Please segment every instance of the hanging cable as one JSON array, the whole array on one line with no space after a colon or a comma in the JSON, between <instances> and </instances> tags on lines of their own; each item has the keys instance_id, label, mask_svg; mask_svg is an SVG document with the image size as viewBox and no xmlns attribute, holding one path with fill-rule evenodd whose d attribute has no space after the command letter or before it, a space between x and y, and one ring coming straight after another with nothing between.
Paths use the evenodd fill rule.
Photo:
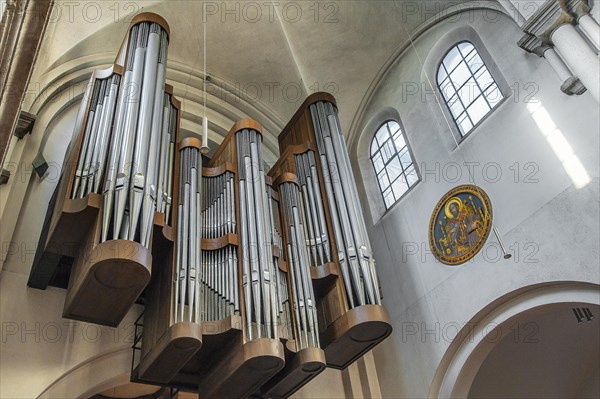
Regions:
<instances>
[{"instance_id":1,"label":"hanging cable","mask_svg":"<svg viewBox=\"0 0 600 399\"><path fill-rule=\"evenodd\" d=\"M203 13L202 11L203 19L203 107L202 130L202 140L201 153L206 155L209 151L208 142L208 119L206 113L206 106L207 96L206 87L208 78L207 71L207 26L206 5L206 1L203 1Z\"/></svg>"}]
</instances>

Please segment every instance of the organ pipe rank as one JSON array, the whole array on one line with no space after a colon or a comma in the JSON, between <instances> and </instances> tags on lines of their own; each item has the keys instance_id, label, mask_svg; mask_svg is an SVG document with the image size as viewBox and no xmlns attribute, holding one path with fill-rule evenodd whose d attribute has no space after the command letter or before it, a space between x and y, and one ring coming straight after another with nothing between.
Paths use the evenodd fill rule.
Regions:
<instances>
[{"instance_id":1,"label":"organ pipe rank","mask_svg":"<svg viewBox=\"0 0 600 399\"><path fill-rule=\"evenodd\" d=\"M237 121L209 160L201 154L201 138L180 136L181 105L165 81L170 33L167 22L156 14L142 13L134 18L113 67L93 73L81 105L61 180L50 203L28 285L44 290L60 268L71 268L63 315L68 318L116 327L136 302L142 299L144 306L133 355L131 380L196 392L203 398L250 397L287 398L327 367L344 369L391 334L391 323L382 303L378 278L334 97L326 93L311 94L279 135L280 159L267 171L262 156L262 127L252 119Z\"/></svg>"}]
</instances>

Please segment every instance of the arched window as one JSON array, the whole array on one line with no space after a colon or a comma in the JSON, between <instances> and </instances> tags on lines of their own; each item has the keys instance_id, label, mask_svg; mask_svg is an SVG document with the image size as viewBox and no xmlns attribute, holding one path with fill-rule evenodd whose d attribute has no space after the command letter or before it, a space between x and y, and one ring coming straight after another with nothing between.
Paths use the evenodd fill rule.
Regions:
<instances>
[{"instance_id":1,"label":"arched window","mask_svg":"<svg viewBox=\"0 0 600 399\"><path fill-rule=\"evenodd\" d=\"M480 121L504 98L494 79L472 43L466 41L458 44L448 51L438 69L437 78L437 85L463 137L470 132L476 124Z\"/></svg>"},{"instance_id":2,"label":"arched window","mask_svg":"<svg viewBox=\"0 0 600 399\"><path fill-rule=\"evenodd\" d=\"M379 184L380 188L387 210L406 193L419 179L407 141L399 124L393 120L389 120L380 126L372 141L370 151L371 159Z\"/></svg>"}]
</instances>

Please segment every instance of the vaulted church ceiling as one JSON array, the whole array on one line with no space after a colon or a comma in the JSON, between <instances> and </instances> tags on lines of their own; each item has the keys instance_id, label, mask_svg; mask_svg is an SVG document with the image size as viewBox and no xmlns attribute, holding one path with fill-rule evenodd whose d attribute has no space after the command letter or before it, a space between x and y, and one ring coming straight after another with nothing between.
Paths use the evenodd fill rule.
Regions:
<instances>
[{"instance_id":1,"label":"vaulted church ceiling","mask_svg":"<svg viewBox=\"0 0 600 399\"><path fill-rule=\"evenodd\" d=\"M206 2L207 28L207 71L212 81L207 90L214 141L228 130L233 121L245 116L253 117L261 122L272 136L266 144L271 152L277 153L276 136L308 94L318 91L332 92L338 101L342 126L347 134L363 100L370 87L402 47L427 24L468 1L430 1L388 1L386 7L367 1L319 2L296 1L258 2ZM167 81L174 86L176 95L183 100L184 129L198 132L201 99L203 56L203 2L195 0L116 2L58 2L51 17L32 82L49 82L63 74L86 68L91 69L111 64L128 28L131 15L144 11L156 12L170 23L171 35ZM78 79L87 79L87 71Z\"/></svg>"}]
</instances>

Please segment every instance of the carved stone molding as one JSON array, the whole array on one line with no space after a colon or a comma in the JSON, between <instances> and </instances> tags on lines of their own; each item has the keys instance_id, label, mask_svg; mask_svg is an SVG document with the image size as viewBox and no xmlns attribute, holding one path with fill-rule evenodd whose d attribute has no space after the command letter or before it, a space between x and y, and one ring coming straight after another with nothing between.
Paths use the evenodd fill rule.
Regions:
<instances>
[{"instance_id":1,"label":"carved stone molding","mask_svg":"<svg viewBox=\"0 0 600 399\"><path fill-rule=\"evenodd\" d=\"M572 16L577 20L585 15L589 14L591 10L591 6L589 4L589 0L559 0L560 5L564 12L568 13Z\"/></svg>"},{"instance_id":2,"label":"carved stone molding","mask_svg":"<svg viewBox=\"0 0 600 399\"><path fill-rule=\"evenodd\" d=\"M551 44L551 37L555 30L561 26L567 24L572 24L576 19L569 13L565 12L567 5L561 6L561 2L554 0L547 0L530 18L524 26L523 24L523 31L527 34L537 37L545 44Z\"/></svg>"},{"instance_id":3,"label":"carved stone molding","mask_svg":"<svg viewBox=\"0 0 600 399\"><path fill-rule=\"evenodd\" d=\"M541 39L536 36L530 34L526 34L517 43L519 47L528 52L536 55L540 57L544 57L545 51L552 47L548 43L544 43Z\"/></svg>"},{"instance_id":4,"label":"carved stone molding","mask_svg":"<svg viewBox=\"0 0 600 399\"><path fill-rule=\"evenodd\" d=\"M562 66L557 66L553 64L551 59L547 59L551 66L556 72L562 82L561 89L562 92L568 95L581 95L586 91L586 87L581 82L579 78L573 75L566 65L562 65L565 71L561 73L558 69ZM530 34L526 34L518 42L519 47L528 52L536 55L541 58L546 58L547 51L554 51L553 45L545 42L539 37ZM565 74L569 74L571 76L564 77ZM558 61L554 60L554 64Z\"/></svg>"},{"instance_id":5,"label":"carved stone molding","mask_svg":"<svg viewBox=\"0 0 600 399\"><path fill-rule=\"evenodd\" d=\"M529 19L522 27L523 31L531 35L539 37L545 43L551 43L551 37L555 30L565 24L574 24L582 17L589 14L591 10L588 0L547 0Z\"/></svg>"},{"instance_id":6,"label":"carved stone molding","mask_svg":"<svg viewBox=\"0 0 600 399\"><path fill-rule=\"evenodd\" d=\"M564 82L561 86L561 91L568 95L580 95L586 92L587 88L582 84L579 78L575 76L572 76Z\"/></svg>"},{"instance_id":7,"label":"carved stone molding","mask_svg":"<svg viewBox=\"0 0 600 399\"><path fill-rule=\"evenodd\" d=\"M22 101L33 69L41 41L54 1L50 0L32 0L26 1L13 0L7 1L2 20L2 25L0 31L0 143L0 154L3 162L8 146L9 140L15 129L20 115Z\"/></svg>"}]
</instances>

